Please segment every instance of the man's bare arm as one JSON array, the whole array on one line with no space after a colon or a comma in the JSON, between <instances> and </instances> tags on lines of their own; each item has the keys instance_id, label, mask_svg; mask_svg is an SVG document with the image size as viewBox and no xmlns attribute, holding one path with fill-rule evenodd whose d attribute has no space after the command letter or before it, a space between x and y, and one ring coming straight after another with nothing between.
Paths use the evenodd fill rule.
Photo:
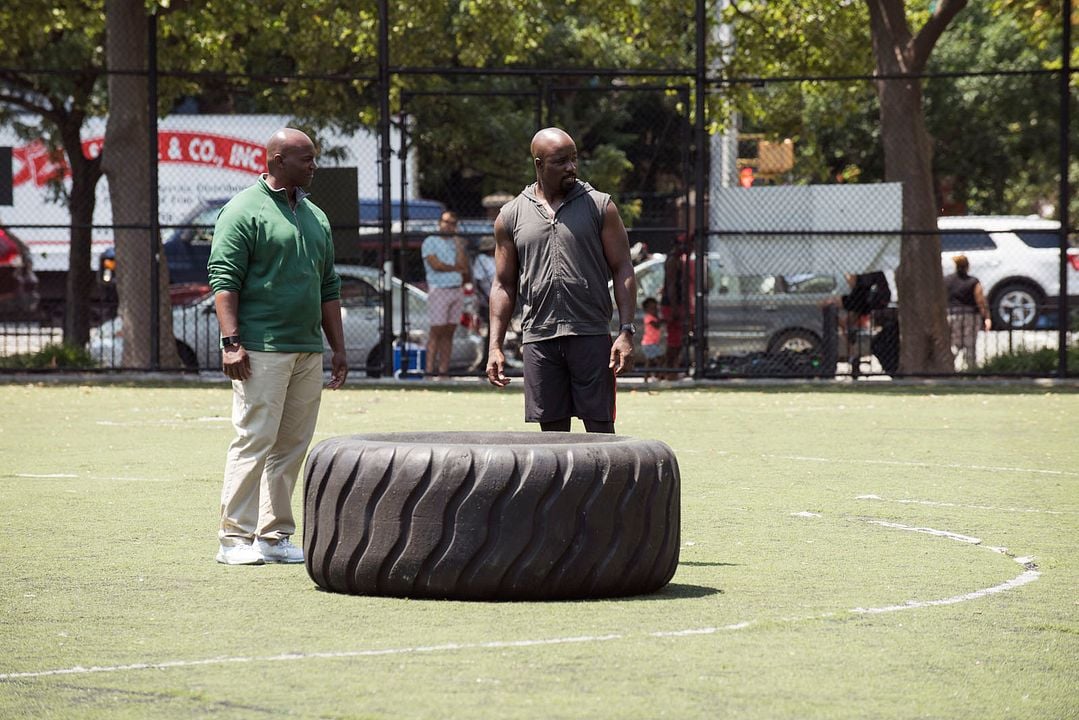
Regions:
<instances>
[{"instance_id":1,"label":"man's bare arm","mask_svg":"<svg viewBox=\"0 0 1079 720\"><path fill-rule=\"evenodd\" d=\"M974 296L977 307L983 319L983 323L984 327L987 332L992 329L992 321L983 289L981 283L979 282L974 285Z\"/></svg>"},{"instance_id":2,"label":"man's bare arm","mask_svg":"<svg viewBox=\"0 0 1079 720\"><path fill-rule=\"evenodd\" d=\"M489 300L490 313L489 318L489 360L487 368L487 375L490 382L499 387L504 387L510 380L504 376L505 364L503 345L516 303L518 276L518 256L512 238L502 222L502 217L498 217L494 224L495 250L495 274L492 282Z\"/></svg>"},{"instance_id":3,"label":"man's bare arm","mask_svg":"<svg viewBox=\"0 0 1079 720\"><path fill-rule=\"evenodd\" d=\"M615 203L609 202L606 210L601 237L605 257L613 279L613 288L620 324L631 323L635 316L637 292L627 233ZM612 346L610 361L610 366L618 374L630 368L633 346L631 337L625 333L619 333Z\"/></svg>"}]
</instances>

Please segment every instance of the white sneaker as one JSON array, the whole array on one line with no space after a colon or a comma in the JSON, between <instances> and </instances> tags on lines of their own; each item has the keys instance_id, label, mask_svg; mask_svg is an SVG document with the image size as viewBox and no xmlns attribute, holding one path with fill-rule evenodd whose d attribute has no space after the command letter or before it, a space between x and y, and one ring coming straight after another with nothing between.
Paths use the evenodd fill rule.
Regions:
<instances>
[{"instance_id":1,"label":"white sneaker","mask_svg":"<svg viewBox=\"0 0 1079 720\"><path fill-rule=\"evenodd\" d=\"M261 553L251 544L226 545L222 544L216 557L217 562L228 565L261 565L265 562Z\"/></svg>"},{"instance_id":2,"label":"white sneaker","mask_svg":"<svg viewBox=\"0 0 1079 720\"><path fill-rule=\"evenodd\" d=\"M260 539L256 540L253 546L260 555L263 561L267 563L304 563L304 555L302 549L291 544L287 536L275 542L268 541Z\"/></svg>"}]
</instances>

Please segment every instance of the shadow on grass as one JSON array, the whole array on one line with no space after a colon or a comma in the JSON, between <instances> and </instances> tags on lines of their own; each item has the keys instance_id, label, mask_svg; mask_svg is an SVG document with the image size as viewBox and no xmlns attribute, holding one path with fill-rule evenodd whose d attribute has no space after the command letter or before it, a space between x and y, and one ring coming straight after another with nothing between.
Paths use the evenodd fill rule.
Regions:
<instances>
[{"instance_id":1,"label":"shadow on grass","mask_svg":"<svg viewBox=\"0 0 1079 720\"><path fill-rule=\"evenodd\" d=\"M487 603L526 602L551 603L598 602L614 600L623 601L647 601L702 598L725 593L722 589L705 586L676 583L670 583L650 594L622 596L619 595L575 598L526 599L510 598L473 598L469 599L384 595L377 593L361 593L357 594L343 593L315 585L311 588L317 592L344 597L360 598L405 599L421 602L461 602L479 604Z\"/></svg>"},{"instance_id":2,"label":"shadow on grass","mask_svg":"<svg viewBox=\"0 0 1079 720\"><path fill-rule=\"evenodd\" d=\"M629 596L621 599L636 601L655 601L681 599L697 599L725 593L722 589L713 587L678 583L670 583L652 594Z\"/></svg>"}]
</instances>

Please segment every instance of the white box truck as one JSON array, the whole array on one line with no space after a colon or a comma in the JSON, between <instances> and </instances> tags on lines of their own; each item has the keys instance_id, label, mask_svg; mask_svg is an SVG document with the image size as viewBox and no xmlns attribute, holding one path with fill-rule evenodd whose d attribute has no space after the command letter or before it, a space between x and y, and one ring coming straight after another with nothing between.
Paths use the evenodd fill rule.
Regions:
<instances>
[{"instance_id":1,"label":"white box truck","mask_svg":"<svg viewBox=\"0 0 1079 720\"><path fill-rule=\"evenodd\" d=\"M174 115L159 120L158 143L159 223L166 239L173 228L206 202L229 197L252 184L265 169L264 145L274 131L289 124L290 117L274 115ZM0 225L6 226L29 247L35 271L38 275L43 302L63 300L64 280L68 267L70 216L65 198L54 191L57 183L67 192L71 187L65 162L49 151L42 139L22 140L10 127L0 126L0 146L12 147L13 205L0 207ZM350 135L328 132L317 138L323 150L336 149L333 159L325 155L319 160L322 166L357 167L357 197L379 197L378 138L372 131L360 131ZM103 177L97 185L92 238L93 270L98 271L101 254L113 246L108 181ZM104 145L106 118L92 118L83 127L82 148L86 157L98 157ZM399 164L392 163L390 181L394 198L400 197Z\"/></svg>"}]
</instances>

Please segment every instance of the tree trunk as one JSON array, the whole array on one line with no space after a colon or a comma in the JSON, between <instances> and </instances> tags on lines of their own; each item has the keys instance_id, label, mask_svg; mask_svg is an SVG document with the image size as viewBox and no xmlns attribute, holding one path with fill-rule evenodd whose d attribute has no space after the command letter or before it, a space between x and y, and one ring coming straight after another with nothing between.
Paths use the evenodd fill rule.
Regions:
<instances>
[{"instance_id":1,"label":"tree trunk","mask_svg":"<svg viewBox=\"0 0 1079 720\"><path fill-rule=\"evenodd\" d=\"M933 191L932 141L925 124L921 79L896 77L921 74L940 33L965 4L967 0L940 0L933 17L916 37L912 37L906 20L904 0L866 0L870 13L872 37L878 75L886 77L877 80L886 180L903 184L903 226L905 233L902 239L899 267L896 274L901 338L899 374L930 374L954 372L954 357L951 349L941 262L941 246L936 224L937 214Z\"/></svg>"},{"instance_id":2,"label":"tree trunk","mask_svg":"<svg viewBox=\"0 0 1079 720\"><path fill-rule=\"evenodd\" d=\"M899 267L896 274L901 338L899 374L948 373L955 371L946 314L947 300L943 282L940 239L936 231L937 215L933 191L932 142L924 122L921 87L918 81L892 80L879 83L881 125L886 164L885 179L891 182L901 182L903 187L903 228L910 233L902 237Z\"/></svg>"},{"instance_id":3,"label":"tree trunk","mask_svg":"<svg viewBox=\"0 0 1079 720\"><path fill-rule=\"evenodd\" d=\"M151 298L155 289L151 270L154 253L160 258L156 289L159 294L158 333L160 368L180 368L173 332L168 290L168 272L159 236L153 236L150 229L152 213L150 178L153 171L150 160L148 79L145 75L109 74L109 111L101 165L108 178L113 221L117 225L145 226L115 229L114 237L117 265L116 281L120 315L124 333L123 367L152 368L153 323ZM148 68L147 19L143 0L108 0L106 6L107 66L110 71L144 71Z\"/></svg>"},{"instance_id":4,"label":"tree trunk","mask_svg":"<svg viewBox=\"0 0 1079 720\"><path fill-rule=\"evenodd\" d=\"M91 296L94 288L95 277L92 265L92 232L91 228L96 202L96 187L101 175L100 159L88 159L83 154L81 138L82 115L68 115L58 119L61 141L71 170L72 180L69 205L71 224L68 267L66 281L63 334L63 343L77 347L85 347L89 341Z\"/></svg>"}]
</instances>

